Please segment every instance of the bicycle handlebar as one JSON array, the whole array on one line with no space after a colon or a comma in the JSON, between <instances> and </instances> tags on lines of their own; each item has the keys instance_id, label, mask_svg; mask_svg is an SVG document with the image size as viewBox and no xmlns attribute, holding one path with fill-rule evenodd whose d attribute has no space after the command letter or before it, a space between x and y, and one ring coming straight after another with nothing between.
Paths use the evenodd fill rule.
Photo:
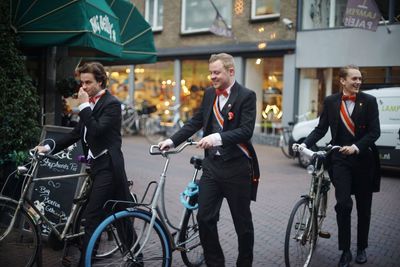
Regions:
<instances>
[{"instance_id":1,"label":"bicycle handlebar","mask_svg":"<svg viewBox=\"0 0 400 267\"><path fill-rule=\"evenodd\" d=\"M342 147L334 145L336 146L329 145L325 147L323 151L316 151L316 152L309 149L304 146L301 146L300 144L294 143L296 144L293 144L292 148L294 152L298 152L308 157L312 158L317 155L325 155L331 153L331 151L336 150L334 149L339 149Z\"/></svg>"},{"instance_id":2,"label":"bicycle handlebar","mask_svg":"<svg viewBox=\"0 0 400 267\"><path fill-rule=\"evenodd\" d=\"M51 154L48 154L39 152L35 149L30 149L29 151L29 155L33 158L37 160L41 160L43 158L49 158L51 160L57 161L58 159L59 158Z\"/></svg>"},{"instance_id":3,"label":"bicycle handlebar","mask_svg":"<svg viewBox=\"0 0 400 267\"><path fill-rule=\"evenodd\" d=\"M160 150L158 145L151 145L149 151L150 155L159 155L166 156L170 154L175 154L179 153L187 147L187 146L196 145L199 143L197 142L191 141L187 141L182 145L172 150L166 150L162 151Z\"/></svg>"}]
</instances>

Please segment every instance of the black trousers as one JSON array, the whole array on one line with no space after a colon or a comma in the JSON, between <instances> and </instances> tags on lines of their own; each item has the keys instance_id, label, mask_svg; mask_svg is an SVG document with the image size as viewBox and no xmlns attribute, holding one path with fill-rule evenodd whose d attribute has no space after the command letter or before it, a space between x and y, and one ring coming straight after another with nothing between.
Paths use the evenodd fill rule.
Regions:
<instances>
[{"instance_id":1,"label":"black trousers","mask_svg":"<svg viewBox=\"0 0 400 267\"><path fill-rule=\"evenodd\" d=\"M353 193L356 201L357 213L357 248L364 249L368 247L368 239L371 216L372 192L372 165L372 153L367 152L365 155L353 155L347 156L335 151L332 157L332 182L335 187L335 196L337 202L335 206L337 217L338 232L339 246L339 250L349 250L351 243L351 214L353 203L351 196Z\"/></svg>"},{"instance_id":2,"label":"black trousers","mask_svg":"<svg viewBox=\"0 0 400 267\"><path fill-rule=\"evenodd\" d=\"M97 159L92 163L91 167L92 175L94 178L92 187L84 214L84 218L86 219L85 226L85 233L83 237L83 244L81 257L80 261L79 266L84 266L84 259L87 246L92 235L95 230L100 223L104 220L107 215L103 208L106 201L114 198L115 186L110 156L106 154Z\"/></svg>"},{"instance_id":3,"label":"black trousers","mask_svg":"<svg viewBox=\"0 0 400 267\"><path fill-rule=\"evenodd\" d=\"M222 249L220 245L217 227L217 223L219 219L219 214L223 198L226 198L232 215L234 225L238 238L238 248L239 252L237 260L237 266L252 266L254 238L254 232L250 207L251 197L251 168L249 160L245 156L228 161L224 161L219 157L214 158L210 157L205 158L203 162L203 174L199 186L199 208L197 217L199 225L200 238L204 251L205 259L207 266L224 266L224 257Z\"/></svg>"}]
</instances>

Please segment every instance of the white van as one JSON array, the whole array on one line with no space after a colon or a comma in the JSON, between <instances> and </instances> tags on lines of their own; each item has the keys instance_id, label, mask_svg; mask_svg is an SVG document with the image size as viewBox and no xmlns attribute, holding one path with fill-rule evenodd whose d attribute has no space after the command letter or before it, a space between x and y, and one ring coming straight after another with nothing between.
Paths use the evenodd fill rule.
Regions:
<instances>
[{"instance_id":1,"label":"white van","mask_svg":"<svg viewBox=\"0 0 400 267\"><path fill-rule=\"evenodd\" d=\"M381 133L380 137L376 142L379 152L381 161L381 165L385 166L400 167L400 87L394 87L390 88L382 88L363 91L365 93L367 93L376 97L378 105ZM303 141L308 135L318 124L319 118L313 120L301 122L296 124L293 129L291 142L289 142L290 147L294 143L302 143ZM327 134L321 139L313 149L316 150L325 146L330 142L331 138L330 130L328 130ZM304 167L308 165L308 159L299 157L299 164ZM295 156L293 152L290 148L292 155Z\"/></svg>"}]
</instances>

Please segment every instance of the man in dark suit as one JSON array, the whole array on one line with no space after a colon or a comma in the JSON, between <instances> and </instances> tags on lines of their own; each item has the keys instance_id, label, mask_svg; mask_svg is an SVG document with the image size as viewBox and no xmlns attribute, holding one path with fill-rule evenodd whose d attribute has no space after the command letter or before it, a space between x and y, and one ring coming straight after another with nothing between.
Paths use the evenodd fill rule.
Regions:
<instances>
[{"instance_id":1,"label":"man in dark suit","mask_svg":"<svg viewBox=\"0 0 400 267\"><path fill-rule=\"evenodd\" d=\"M175 134L171 138L159 143L160 150L162 150L177 146L193 135L197 131L203 128L204 136L199 142L198 147L205 150L205 158L203 162L203 173L199 186L199 204L198 217L200 236L207 266L224 266L224 257L218 237L217 223L223 198L226 198L232 215L235 228L238 237L239 251L237 266L252 266L254 234L250 204L251 200L255 200L259 174L258 164L256 154L250 140L254 130L256 115L256 96L254 92L242 86L235 81L234 58L228 54L222 53L211 55L209 62L209 69L213 87L207 88L199 111Z\"/></svg>"},{"instance_id":2,"label":"man in dark suit","mask_svg":"<svg viewBox=\"0 0 400 267\"><path fill-rule=\"evenodd\" d=\"M349 265L352 259L352 255L350 251L351 235L351 214L353 203L351 195L355 195L358 219L357 232L357 252L355 261L360 264L365 263L367 259L365 250L368 246L368 238L371 214L372 192L379 192L380 182L380 169L378 153L374 143L380 137L380 130L379 115L376 98L360 91L362 76L357 66L349 65L340 69L339 76L342 92L328 96L325 100L318 126L311 132L304 142L307 147L313 146L318 140L322 138L330 127L332 137L331 144L342 146L331 155L331 166L329 172L332 182L335 187L337 222L338 226L339 250L343 251L338 266L344 267Z\"/></svg>"},{"instance_id":3,"label":"man in dark suit","mask_svg":"<svg viewBox=\"0 0 400 267\"><path fill-rule=\"evenodd\" d=\"M91 174L94 179L91 192L88 201L84 214L86 220L83 241L82 253L80 263L83 267L84 252L92 234L95 229L106 216L103 206L107 200L113 199L124 200L131 200L127 179L124 167L124 160L121 148L122 141L120 132L121 124L121 105L119 101L106 90L107 76L103 66L99 63L94 62L85 64L77 69L81 82L81 86L78 93L79 109L79 115L80 119L78 125L69 133L62 138L56 141L56 146L53 151L53 154L71 145L80 140L82 141L84 152L91 164ZM48 146L42 146L37 149L43 153L48 150ZM133 236L127 234L125 242Z\"/></svg>"}]
</instances>

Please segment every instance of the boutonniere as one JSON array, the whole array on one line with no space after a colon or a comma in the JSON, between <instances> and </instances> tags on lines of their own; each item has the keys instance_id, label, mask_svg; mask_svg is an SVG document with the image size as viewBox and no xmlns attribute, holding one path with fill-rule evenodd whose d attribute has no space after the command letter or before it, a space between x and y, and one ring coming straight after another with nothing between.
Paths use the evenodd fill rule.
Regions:
<instances>
[{"instance_id":1,"label":"boutonniere","mask_svg":"<svg viewBox=\"0 0 400 267\"><path fill-rule=\"evenodd\" d=\"M228 120L233 120L234 116L234 113L232 112L228 112Z\"/></svg>"}]
</instances>

